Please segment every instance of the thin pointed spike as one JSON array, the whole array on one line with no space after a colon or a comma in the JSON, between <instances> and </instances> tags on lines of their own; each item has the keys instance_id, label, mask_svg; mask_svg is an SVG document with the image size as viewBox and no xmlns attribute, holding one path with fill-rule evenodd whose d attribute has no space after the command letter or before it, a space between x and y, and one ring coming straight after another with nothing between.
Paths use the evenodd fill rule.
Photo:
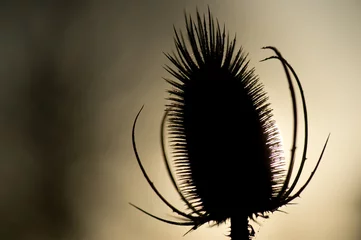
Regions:
<instances>
[{"instance_id":1,"label":"thin pointed spike","mask_svg":"<svg viewBox=\"0 0 361 240\"><path fill-rule=\"evenodd\" d=\"M288 212L281 210L278 209L275 211L280 212L286 214L290 214Z\"/></svg>"},{"instance_id":2,"label":"thin pointed spike","mask_svg":"<svg viewBox=\"0 0 361 240\"><path fill-rule=\"evenodd\" d=\"M195 23L192 18L193 17L189 16L189 20L185 14L186 26L186 27L188 35L188 39L191 45L191 48L194 56L198 65L203 64L203 59L200 53L201 52L200 49L202 47L198 47L196 35L195 37L195 29L197 29L194 25ZM181 40L183 40L182 45L186 52L186 45L184 41L184 39Z\"/></svg>"},{"instance_id":3,"label":"thin pointed spike","mask_svg":"<svg viewBox=\"0 0 361 240\"><path fill-rule=\"evenodd\" d=\"M138 118L144 106L144 104L142 107L136 116L136 117L133 124L132 133L132 143L134 152L136 156L137 161L139 166L140 167L144 177L145 177L148 183L151 187L152 189L163 202L170 208L175 212L182 216L183 216L189 219L195 220L196 218L181 211L176 208L167 201L159 192L150 179L145 170L142 164L137 150L135 138L135 129Z\"/></svg>"},{"instance_id":4,"label":"thin pointed spike","mask_svg":"<svg viewBox=\"0 0 361 240\"><path fill-rule=\"evenodd\" d=\"M129 203L129 204L137 209L142 212L158 220L169 224L183 226L193 226L194 224L194 222L177 222L161 218L154 215L142 209L131 203Z\"/></svg>"},{"instance_id":5,"label":"thin pointed spike","mask_svg":"<svg viewBox=\"0 0 361 240\"><path fill-rule=\"evenodd\" d=\"M193 227L184 234L183 237L186 236L186 235L194 230L195 230L198 228L195 226Z\"/></svg>"},{"instance_id":6,"label":"thin pointed spike","mask_svg":"<svg viewBox=\"0 0 361 240\"><path fill-rule=\"evenodd\" d=\"M293 135L293 141L291 151L291 155L290 164L288 170L287 175L281 190L277 196L278 199L283 197L283 195L287 189L288 187L289 181L290 181L293 169L295 158L296 141L297 137L297 105L294 88L293 85L287 66L282 60L281 62L284 68L289 85L290 90L291 94L293 109L293 115L294 119L293 126L294 124ZM270 49L274 51L278 57L283 58L279 51L274 47L270 46L266 46L261 49ZM266 60L261 60L264 61Z\"/></svg>"},{"instance_id":7,"label":"thin pointed spike","mask_svg":"<svg viewBox=\"0 0 361 240\"><path fill-rule=\"evenodd\" d=\"M215 36L214 33L213 19L212 19L209 6L208 7L208 27L209 35L210 43L209 41L210 49L210 53L212 58L214 59L215 56L213 55L215 50L216 42Z\"/></svg>"},{"instance_id":8,"label":"thin pointed spike","mask_svg":"<svg viewBox=\"0 0 361 240\"><path fill-rule=\"evenodd\" d=\"M297 197L301 196L300 195L307 186L313 177L315 173L316 172L320 162L323 156L325 150L327 146L330 137L330 133L327 138L321 153L317 163L315 167L310 176L304 185L300 188L298 192L297 192L292 196L287 198L283 204L281 205L287 204Z\"/></svg>"},{"instance_id":9,"label":"thin pointed spike","mask_svg":"<svg viewBox=\"0 0 361 240\"><path fill-rule=\"evenodd\" d=\"M304 117L305 127L305 135L303 152L302 156L302 160L297 174L294 181L289 189L284 196L284 198L287 198L292 192L296 186L301 175L306 159L307 150L308 144L308 118L306 102L303 90L302 85L298 77L298 76L292 66L288 63L286 59L282 58L281 60L286 64L291 71L293 75L296 80L300 93L302 101Z\"/></svg>"},{"instance_id":10,"label":"thin pointed spike","mask_svg":"<svg viewBox=\"0 0 361 240\"><path fill-rule=\"evenodd\" d=\"M161 143L162 151L164 162L165 163L168 175L171 180L174 187L183 201L187 204L188 207L200 216L203 216L203 214L196 210L189 201L186 200L186 199L180 190L171 171L167 155L166 154L164 136L165 136L164 132L166 119L168 114L169 110L166 110L163 117L161 127Z\"/></svg>"},{"instance_id":11,"label":"thin pointed spike","mask_svg":"<svg viewBox=\"0 0 361 240\"><path fill-rule=\"evenodd\" d=\"M183 218L183 217L171 215L172 214L166 214L170 217L181 221L186 221L188 220Z\"/></svg>"},{"instance_id":12,"label":"thin pointed spike","mask_svg":"<svg viewBox=\"0 0 361 240\"><path fill-rule=\"evenodd\" d=\"M174 39L176 47L176 49L178 53L178 57L186 62L186 66L191 70L193 69L197 69L197 65L196 64L191 57L190 54L187 49L186 46L182 32L178 33L174 26L174 31L175 35Z\"/></svg>"}]
</instances>

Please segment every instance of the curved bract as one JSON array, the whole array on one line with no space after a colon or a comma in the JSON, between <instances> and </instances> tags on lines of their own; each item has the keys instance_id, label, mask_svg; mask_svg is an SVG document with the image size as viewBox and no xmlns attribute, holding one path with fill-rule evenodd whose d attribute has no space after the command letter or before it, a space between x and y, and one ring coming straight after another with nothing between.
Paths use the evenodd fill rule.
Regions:
<instances>
[{"instance_id":1,"label":"curved bract","mask_svg":"<svg viewBox=\"0 0 361 240\"><path fill-rule=\"evenodd\" d=\"M248 220L258 217L268 217L268 213L276 211L300 195L310 181L319 165L327 144L327 139L314 170L298 191L294 191L302 172L306 159L308 143L308 126L306 102L301 83L295 71L274 46L263 47L273 51L275 55L264 60L277 59L283 66L287 79L292 100L294 124L290 164L287 170L285 166L279 132L272 117L272 111L265 92L253 68L249 68L247 57L242 48L236 51L236 38L230 39L224 28L220 27L218 21L214 21L208 9L208 18L197 13L197 20L193 21L192 17L186 15L187 43L182 33L175 30L175 39L176 53L166 55L174 67L166 66L166 70L176 79L165 79L172 87L161 125L161 142L164 162L172 184L187 207L186 212L176 208L163 197L149 178L142 164L136 148L135 133L135 126L142 108L137 115L133 125L132 134L133 147L139 165L147 181L159 198L174 212L181 216L182 221L173 221L157 217L131 204L141 211L157 219L170 224L192 226L191 231L208 222L219 224L231 219L230 238L235 239L249 239L255 234ZM295 167L295 150L297 135L297 105L294 86L290 76L294 77L301 96L305 126L305 137L301 163L292 182L291 177ZM165 130L168 131L172 162L167 158L165 142ZM171 170L171 163L175 169L175 176Z\"/></svg>"}]
</instances>

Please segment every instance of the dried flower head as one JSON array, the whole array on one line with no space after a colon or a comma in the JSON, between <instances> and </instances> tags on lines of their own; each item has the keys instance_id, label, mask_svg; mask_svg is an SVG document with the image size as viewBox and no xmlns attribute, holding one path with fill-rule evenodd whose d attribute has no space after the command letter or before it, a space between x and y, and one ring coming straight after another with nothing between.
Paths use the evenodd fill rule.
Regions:
<instances>
[{"instance_id":1,"label":"dried flower head","mask_svg":"<svg viewBox=\"0 0 361 240\"><path fill-rule=\"evenodd\" d=\"M173 185L187 207L186 213L177 209L161 195L149 178L140 160L135 143L135 128L140 110L134 122L132 135L134 152L143 174L154 191L168 207L184 219L178 222L164 219L151 214L132 204L136 208L157 219L170 224L192 226L191 231L208 222L217 225L230 219L231 223L230 239L251 239L254 234L253 228L249 223L249 219L264 217L290 202L301 194L310 181L317 169L327 144L327 139L314 170L298 191L294 192L306 160L308 136L308 127L306 103L301 84L293 68L274 47L263 47L274 51L275 55L267 59L276 59L280 61L286 74L292 99L294 122L293 139L289 169L285 166L279 132L272 117L272 111L265 92L253 68L249 69L247 57L242 48L235 51L236 38L230 40L225 28L221 29L218 22L213 19L208 8L208 22L206 16L201 17L197 10L197 21L193 21L192 17L185 15L189 47L182 34L175 31L176 53L166 55L174 67L166 66L166 69L176 80L165 79L173 88L169 90L170 96L161 126L162 151L165 164ZM297 112L295 92L291 77L291 73L295 79L302 99L305 127L305 137L301 163L293 182L290 181L294 166L297 131ZM165 148L165 128L168 130L176 176L173 176Z\"/></svg>"}]
</instances>

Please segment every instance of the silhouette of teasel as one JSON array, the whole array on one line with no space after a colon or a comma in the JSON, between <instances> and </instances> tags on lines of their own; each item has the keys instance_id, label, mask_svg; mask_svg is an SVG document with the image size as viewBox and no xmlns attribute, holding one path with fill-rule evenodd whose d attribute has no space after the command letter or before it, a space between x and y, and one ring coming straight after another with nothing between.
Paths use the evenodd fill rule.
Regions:
<instances>
[{"instance_id":1,"label":"silhouette of teasel","mask_svg":"<svg viewBox=\"0 0 361 240\"><path fill-rule=\"evenodd\" d=\"M137 120L143 108L138 113L133 124L132 135L133 147L139 165L144 176L155 193L170 209L181 217L182 221L172 221L158 217L132 204L137 209L158 220L174 225L193 226L188 232L196 229L206 223L220 224L230 220L231 224L229 237L234 240L252 239L255 233L248 219L255 221L257 217L268 218L268 214L276 211L299 196L309 183L318 167L328 142L328 136L316 165L306 182L295 193L294 191L302 172L306 159L308 136L307 108L300 80L292 67L275 47L268 46L263 48L272 50L275 55L263 60L276 59L282 64L288 81L293 107L293 140L289 168L286 170L279 132L272 117L272 110L265 92L253 69L249 69L247 57L242 48L235 52L236 37L230 41L229 36L219 25L218 20L214 20L208 8L208 20L197 11L197 21L193 21L191 16L185 15L189 48L186 44L183 35L174 28L175 36L176 53L166 55L175 67L166 66L166 70L177 80L165 79L173 88L168 91L171 95L161 125L161 143L164 162L173 185L187 207L187 213L177 209L163 197L151 181L142 164L137 150L135 138L135 128ZM295 79L302 101L305 126L302 159L295 178L291 183L291 176L294 168L297 131L297 106L294 87L291 78L291 73ZM165 128L167 128L177 178L173 176L165 147Z\"/></svg>"}]
</instances>

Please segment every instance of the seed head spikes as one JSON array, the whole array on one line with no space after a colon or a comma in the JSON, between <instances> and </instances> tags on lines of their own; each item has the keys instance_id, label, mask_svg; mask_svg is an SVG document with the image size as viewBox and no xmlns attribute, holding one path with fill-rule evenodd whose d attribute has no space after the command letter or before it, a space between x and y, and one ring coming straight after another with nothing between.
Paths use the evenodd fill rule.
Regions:
<instances>
[{"instance_id":1,"label":"seed head spikes","mask_svg":"<svg viewBox=\"0 0 361 240\"><path fill-rule=\"evenodd\" d=\"M296 192L295 189L305 164L308 144L308 126L306 102L301 83L295 71L275 47L269 46L262 48L272 50L275 55L263 60L277 59L282 64L288 81L293 107L293 136L290 163L286 170L279 132L275 124L266 94L253 68L249 68L247 57L242 48L236 50L236 37L232 40L213 18L208 8L208 18L197 13L197 21L185 14L188 45L182 33L174 29L176 52L166 55L174 67L166 66L166 70L176 79L165 79L171 86L168 102L161 125L161 142L164 162L171 182L186 206L186 212L176 208L164 198L151 181L142 164L137 150L135 138L135 128L137 120L143 108L138 112L133 125L132 134L133 148L142 173L155 193L182 220L174 221L160 218L132 204L136 208L150 216L164 222L175 225L191 226L190 232L207 223L218 225L230 219L231 225L230 237L234 240L251 239L254 235L253 227L249 223L249 219L254 220L258 217L267 218L269 214L288 204L302 193L311 180L319 165L328 142L328 136L314 170L304 184ZM297 104L291 74L294 78L301 97L305 125L303 151L300 165L292 182L291 178L295 165L295 150L297 134ZM168 134L175 174L171 171L170 162L166 153L165 130Z\"/></svg>"}]
</instances>

